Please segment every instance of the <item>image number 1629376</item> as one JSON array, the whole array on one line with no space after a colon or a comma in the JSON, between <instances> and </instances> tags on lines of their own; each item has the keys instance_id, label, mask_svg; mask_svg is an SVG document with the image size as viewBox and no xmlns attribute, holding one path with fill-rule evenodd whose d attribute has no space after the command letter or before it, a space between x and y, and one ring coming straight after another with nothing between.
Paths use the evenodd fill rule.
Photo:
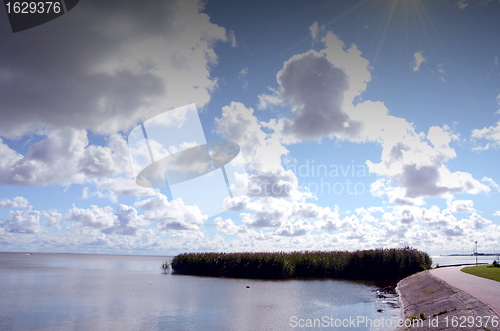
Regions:
<instances>
[{"instance_id":1,"label":"image number 1629376","mask_svg":"<svg viewBox=\"0 0 500 331\"><path fill-rule=\"evenodd\" d=\"M78 4L79 0L65 0L43 1L16 1L4 0L5 7L13 33L22 31L41 25L57 18L65 14L75 7Z\"/></svg>"}]
</instances>

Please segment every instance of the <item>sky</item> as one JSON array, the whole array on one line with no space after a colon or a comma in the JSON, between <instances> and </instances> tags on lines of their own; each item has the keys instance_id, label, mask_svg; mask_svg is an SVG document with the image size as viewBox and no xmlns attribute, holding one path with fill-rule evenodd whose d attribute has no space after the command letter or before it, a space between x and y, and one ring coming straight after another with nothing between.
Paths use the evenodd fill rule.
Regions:
<instances>
[{"instance_id":1,"label":"sky","mask_svg":"<svg viewBox=\"0 0 500 331\"><path fill-rule=\"evenodd\" d=\"M500 22L500 0L368 0L292 1L105 1L83 0L70 12L45 24L13 34L4 8L0 12L0 251L173 255L186 252L353 250L414 246L431 254L472 253L477 240L479 252L500 253L500 176L498 172L500 137ZM162 185L144 184L140 173L149 163L147 149L131 145L132 138L146 132L152 153L177 170L181 179L183 171L210 184L190 179L181 184ZM215 150L218 145L224 153L236 143L240 151L217 165ZM228 187L234 194L212 204ZM182 136L182 123L191 123L188 136ZM147 163L137 165L137 155L146 156ZM224 183L221 170L223 164L230 179ZM208 142L223 141L209 144L212 154L203 154ZM155 122L166 126L153 133Z\"/></svg>"}]
</instances>

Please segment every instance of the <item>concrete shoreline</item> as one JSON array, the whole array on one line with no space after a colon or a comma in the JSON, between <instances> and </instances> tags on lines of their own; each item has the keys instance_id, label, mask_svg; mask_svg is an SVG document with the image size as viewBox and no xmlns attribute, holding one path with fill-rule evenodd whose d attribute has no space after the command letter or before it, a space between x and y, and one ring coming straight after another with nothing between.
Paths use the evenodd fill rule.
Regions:
<instances>
[{"instance_id":1,"label":"concrete shoreline","mask_svg":"<svg viewBox=\"0 0 500 331\"><path fill-rule=\"evenodd\" d=\"M482 302L461 290L454 287L430 274L428 270L412 275L402 280L398 283L397 288L402 306L404 319L409 320L412 315L419 318L420 313L423 312L427 317L420 326L416 324L409 328L405 326L399 329L399 331L406 330L438 331L445 330L500 330L500 327L493 327L490 322L486 328L478 326L479 322L474 322L474 327L459 327L452 325L452 318L455 317L461 323L464 319L469 322L473 318L489 316L498 316L486 305ZM467 326L467 322L463 325Z\"/></svg>"}]
</instances>

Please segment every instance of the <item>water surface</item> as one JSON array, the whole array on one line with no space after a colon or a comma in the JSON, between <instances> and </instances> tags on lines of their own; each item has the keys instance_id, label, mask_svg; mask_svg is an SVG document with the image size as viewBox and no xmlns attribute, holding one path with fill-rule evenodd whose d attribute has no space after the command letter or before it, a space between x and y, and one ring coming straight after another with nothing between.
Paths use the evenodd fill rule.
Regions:
<instances>
[{"instance_id":1,"label":"water surface","mask_svg":"<svg viewBox=\"0 0 500 331\"><path fill-rule=\"evenodd\" d=\"M389 319L395 324L401 313L395 298L377 299L375 290L388 284L325 279L273 281L219 278L160 274L160 265L169 258L158 256L138 256L51 254L0 253L0 330L211 330L298 330L293 321L328 318L339 319L363 317L374 320ZM387 328L367 327L363 325L353 330L387 330Z\"/></svg>"}]
</instances>

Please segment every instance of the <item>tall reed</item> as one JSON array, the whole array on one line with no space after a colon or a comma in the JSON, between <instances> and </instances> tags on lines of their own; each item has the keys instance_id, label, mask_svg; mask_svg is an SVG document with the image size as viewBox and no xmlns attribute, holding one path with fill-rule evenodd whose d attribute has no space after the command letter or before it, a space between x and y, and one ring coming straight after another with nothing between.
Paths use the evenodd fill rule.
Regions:
<instances>
[{"instance_id":1,"label":"tall reed","mask_svg":"<svg viewBox=\"0 0 500 331\"><path fill-rule=\"evenodd\" d=\"M179 274L224 277L272 279L302 278L311 277L321 277L351 279L382 280L389 280L400 279L417 272L431 268L432 262L430 256L426 253L409 247L394 249L375 249L350 252L346 251L311 251L287 253L283 252L267 253L263 252L253 253L186 253L178 255L172 260L171 266L174 273Z\"/></svg>"}]
</instances>

